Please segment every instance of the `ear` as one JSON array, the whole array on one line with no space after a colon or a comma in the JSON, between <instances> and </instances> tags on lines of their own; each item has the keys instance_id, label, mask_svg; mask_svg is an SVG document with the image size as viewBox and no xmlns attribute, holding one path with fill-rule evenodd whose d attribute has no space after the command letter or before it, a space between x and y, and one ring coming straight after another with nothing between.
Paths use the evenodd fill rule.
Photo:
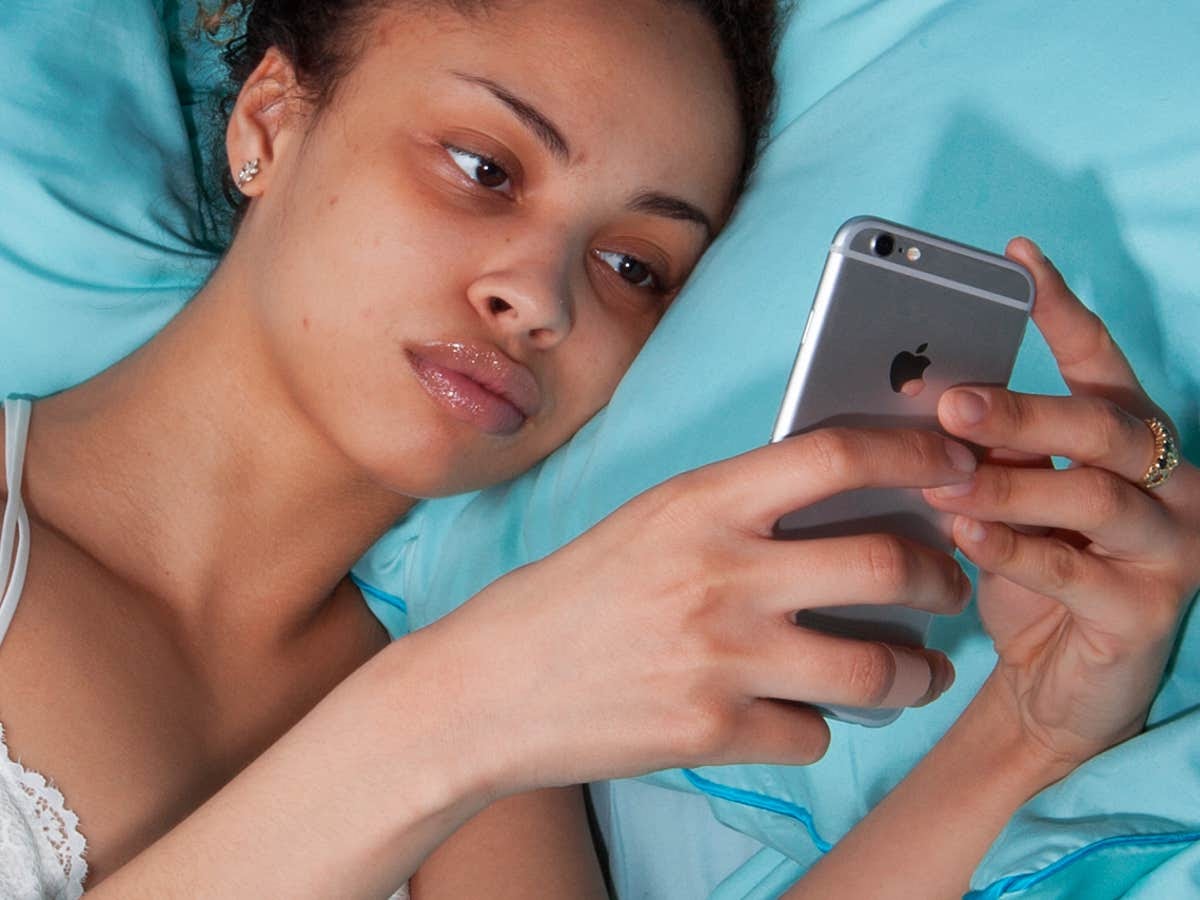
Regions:
<instances>
[{"instance_id":1,"label":"ear","mask_svg":"<svg viewBox=\"0 0 1200 900\"><path fill-rule=\"evenodd\" d=\"M282 53L272 46L244 83L231 114L226 133L226 151L234 181L245 164L258 160L257 173L253 179L239 185L239 190L248 197L262 196L270 184L272 165L288 142L294 138L303 118L299 113L300 97L294 67Z\"/></svg>"}]
</instances>

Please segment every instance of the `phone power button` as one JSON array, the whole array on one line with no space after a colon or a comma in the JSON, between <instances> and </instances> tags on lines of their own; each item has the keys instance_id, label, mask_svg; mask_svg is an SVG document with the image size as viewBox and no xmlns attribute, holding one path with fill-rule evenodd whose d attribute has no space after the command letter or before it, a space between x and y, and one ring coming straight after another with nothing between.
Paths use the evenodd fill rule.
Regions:
<instances>
[{"instance_id":1,"label":"phone power button","mask_svg":"<svg viewBox=\"0 0 1200 900\"><path fill-rule=\"evenodd\" d=\"M813 312L811 306L808 315L806 319L800 342L802 346L807 339L812 320Z\"/></svg>"}]
</instances>

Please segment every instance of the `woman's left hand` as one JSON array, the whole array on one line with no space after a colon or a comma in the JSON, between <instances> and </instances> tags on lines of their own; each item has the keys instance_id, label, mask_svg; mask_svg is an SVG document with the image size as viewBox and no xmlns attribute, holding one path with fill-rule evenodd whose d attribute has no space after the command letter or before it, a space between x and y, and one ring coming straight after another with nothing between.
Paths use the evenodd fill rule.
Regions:
<instances>
[{"instance_id":1,"label":"woman's left hand","mask_svg":"<svg viewBox=\"0 0 1200 900\"><path fill-rule=\"evenodd\" d=\"M1152 490L1140 486L1157 450L1155 436L1144 420L1156 416L1175 434L1172 424L1148 397L1103 323L1076 298L1055 268L1030 241L1015 238L1006 252L1035 275L1037 297L1032 316L1051 349L1072 395L1059 397L1020 394L998 388L957 388L946 392L939 404L939 418L946 431L988 449L984 461L963 494L955 487L926 490L926 499L937 509L957 514L954 537L963 553L980 568L978 608L1000 658L993 677L1020 722L1022 740L1051 762L1069 768L1141 731L1184 611L1200 585L1200 471L1183 460L1162 485ZM1072 467L1055 471L1048 457L1069 457Z\"/></svg>"}]
</instances>

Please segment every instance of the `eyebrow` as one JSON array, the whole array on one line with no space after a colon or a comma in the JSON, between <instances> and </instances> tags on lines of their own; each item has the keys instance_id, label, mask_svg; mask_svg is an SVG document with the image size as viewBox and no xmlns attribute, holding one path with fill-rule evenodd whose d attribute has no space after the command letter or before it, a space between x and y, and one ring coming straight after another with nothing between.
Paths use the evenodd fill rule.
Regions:
<instances>
[{"instance_id":1,"label":"eyebrow","mask_svg":"<svg viewBox=\"0 0 1200 900\"><path fill-rule=\"evenodd\" d=\"M705 213L692 204L678 198L658 192L650 191L641 191L629 203L629 210L700 224L710 236L714 231L711 221Z\"/></svg>"},{"instance_id":2,"label":"eyebrow","mask_svg":"<svg viewBox=\"0 0 1200 900\"><path fill-rule=\"evenodd\" d=\"M570 147L560 130L545 116L532 105L518 97L508 90L490 79L456 71L454 75L461 79L485 88L508 107L534 134L556 158L565 163L570 157Z\"/></svg>"},{"instance_id":3,"label":"eyebrow","mask_svg":"<svg viewBox=\"0 0 1200 900\"><path fill-rule=\"evenodd\" d=\"M457 78L484 88L511 110L553 156L565 164L569 160L571 153L570 146L560 129L547 117L529 103L494 81L485 77L462 72L453 71ZM714 230L711 220L702 210L687 201L660 192L644 190L637 193L627 205L631 211L649 214L699 224L710 236Z\"/></svg>"}]
</instances>

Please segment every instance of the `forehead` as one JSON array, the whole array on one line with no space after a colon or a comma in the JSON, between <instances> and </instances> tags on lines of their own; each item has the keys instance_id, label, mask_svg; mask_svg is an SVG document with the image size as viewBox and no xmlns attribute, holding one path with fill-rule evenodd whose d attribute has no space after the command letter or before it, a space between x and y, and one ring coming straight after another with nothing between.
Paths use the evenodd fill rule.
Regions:
<instances>
[{"instance_id":1,"label":"forehead","mask_svg":"<svg viewBox=\"0 0 1200 900\"><path fill-rule=\"evenodd\" d=\"M489 4L485 10L465 16L440 3L382 10L370 30L370 38L347 82L353 82L351 102L371 102L381 113L417 96L433 102L446 95L485 94L453 73L468 73L504 86L554 122L572 147L571 165L607 169L614 177L630 179L630 187L672 190L718 216L723 209L742 159L740 116L731 66L724 57L718 36L708 20L688 3L653 0L529 0Z\"/></svg>"}]
</instances>

